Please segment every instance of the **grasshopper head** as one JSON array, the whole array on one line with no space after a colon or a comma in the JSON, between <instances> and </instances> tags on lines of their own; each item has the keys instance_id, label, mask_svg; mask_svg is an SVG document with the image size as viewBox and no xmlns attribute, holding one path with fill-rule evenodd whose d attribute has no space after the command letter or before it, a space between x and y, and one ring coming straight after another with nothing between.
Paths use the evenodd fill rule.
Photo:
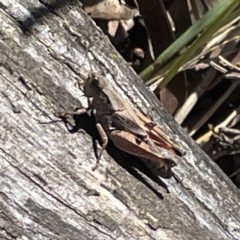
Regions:
<instances>
[{"instance_id":1,"label":"grasshopper head","mask_svg":"<svg viewBox=\"0 0 240 240\"><path fill-rule=\"evenodd\" d=\"M84 92L87 97L93 97L101 91L107 84L107 79L99 74L93 73L94 74L90 74L84 85Z\"/></svg>"}]
</instances>

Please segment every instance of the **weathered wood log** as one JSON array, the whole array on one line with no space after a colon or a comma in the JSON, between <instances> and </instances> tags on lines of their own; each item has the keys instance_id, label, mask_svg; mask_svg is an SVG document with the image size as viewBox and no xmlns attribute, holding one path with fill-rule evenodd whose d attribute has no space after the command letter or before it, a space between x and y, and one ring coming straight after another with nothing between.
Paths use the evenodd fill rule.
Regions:
<instances>
[{"instance_id":1,"label":"weathered wood log","mask_svg":"<svg viewBox=\"0 0 240 240\"><path fill-rule=\"evenodd\" d=\"M222 172L186 134L176 123L154 96L146 89L141 80L123 60L110 44L108 40L82 10L79 1L57 1L51 4L44 1L23 1L1 0L0 9L0 102L1 106L0 169L0 215L0 239L156 239L240 239L239 191ZM161 182L149 173L139 159L122 152L110 144L102 159L99 167L94 173L91 169L96 161L92 139L97 138L93 119L84 115L75 120L79 125L69 132L61 121L53 123L56 119L53 113L62 110L72 110L77 107L87 106L87 101L77 84L90 69L86 51L92 54L91 67L108 75L109 80L130 103L149 115L169 134L177 137L188 146L187 154L173 171L179 181L172 177Z\"/></svg>"}]
</instances>

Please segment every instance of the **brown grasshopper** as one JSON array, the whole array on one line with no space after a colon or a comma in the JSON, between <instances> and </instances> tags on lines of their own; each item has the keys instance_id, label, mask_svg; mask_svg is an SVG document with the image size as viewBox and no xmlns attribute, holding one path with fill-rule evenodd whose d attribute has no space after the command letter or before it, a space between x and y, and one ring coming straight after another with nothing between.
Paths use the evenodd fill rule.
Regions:
<instances>
[{"instance_id":1,"label":"brown grasshopper","mask_svg":"<svg viewBox=\"0 0 240 240\"><path fill-rule=\"evenodd\" d=\"M117 148L136 156L140 157L150 169L153 172L161 175L165 171L170 169L177 164L178 158L184 155L184 152L180 146L172 140L158 127L149 119L141 113L134 110L129 103L122 99L115 89L110 85L107 78L101 75L95 74L91 74L85 82L84 87L84 92L87 97L92 99L89 108L95 112L96 125L103 142L102 147L97 160L97 164L93 169L94 171L97 167L103 152L107 145L109 139L111 139ZM80 109L74 112L68 112L63 115L79 115L88 111L86 109Z\"/></svg>"}]
</instances>

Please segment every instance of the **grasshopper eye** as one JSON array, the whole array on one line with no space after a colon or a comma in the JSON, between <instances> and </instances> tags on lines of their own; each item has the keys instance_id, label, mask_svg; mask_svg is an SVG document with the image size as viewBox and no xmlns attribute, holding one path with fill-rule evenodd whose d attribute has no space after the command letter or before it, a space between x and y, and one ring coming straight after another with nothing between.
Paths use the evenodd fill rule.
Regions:
<instances>
[{"instance_id":1,"label":"grasshopper eye","mask_svg":"<svg viewBox=\"0 0 240 240\"><path fill-rule=\"evenodd\" d=\"M95 78L96 79L92 79L90 85L93 87L98 87L99 85L99 80Z\"/></svg>"}]
</instances>

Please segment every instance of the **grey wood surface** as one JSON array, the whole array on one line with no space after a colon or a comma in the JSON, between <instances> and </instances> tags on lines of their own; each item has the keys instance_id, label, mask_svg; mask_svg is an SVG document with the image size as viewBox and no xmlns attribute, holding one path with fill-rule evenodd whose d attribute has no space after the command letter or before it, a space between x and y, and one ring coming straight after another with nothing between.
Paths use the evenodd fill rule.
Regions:
<instances>
[{"instance_id":1,"label":"grey wood surface","mask_svg":"<svg viewBox=\"0 0 240 240\"><path fill-rule=\"evenodd\" d=\"M83 11L79 1L42 1L24 0L20 1L0 0L0 7L0 151L0 239L156 239L240 239L239 191L222 172L187 135L176 123L154 96L146 89L141 80L123 60L110 44L108 40ZM73 110L78 107L87 106L87 100L78 86L91 69L90 64L94 71L107 75L111 83L128 102L153 118L165 131L188 149L187 154L173 171L176 177L162 180L151 175L140 160L119 150L110 143L102 159L99 167L94 173L91 169L96 161L94 139L99 140L92 117L82 116L76 119L77 126L68 131L64 123L54 116L55 111ZM86 56L87 50L90 56L90 63Z\"/></svg>"}]
</instances>

